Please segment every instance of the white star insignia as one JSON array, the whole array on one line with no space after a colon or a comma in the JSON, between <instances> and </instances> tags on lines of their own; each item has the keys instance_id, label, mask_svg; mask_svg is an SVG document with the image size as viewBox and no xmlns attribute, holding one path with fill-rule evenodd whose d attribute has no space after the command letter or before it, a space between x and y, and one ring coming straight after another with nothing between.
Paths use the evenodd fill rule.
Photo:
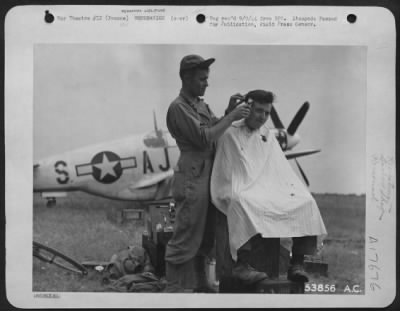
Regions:
<instances>
[{"instance_id":1,"label":"white star insignia","mask_svg":"<svg viewBox=\"0 0 400 311\"><path fill-rule=\"evenodd\" d=\"M116 161L110 162L108 158L104 152L102 162L98 164L94 164L95 167L101 170L101 174L100 178L101 180L108 174L112 176L116 177L116 172L115 174L114 168L118 163L118 161Z\"/></svg>"}]
</instances>

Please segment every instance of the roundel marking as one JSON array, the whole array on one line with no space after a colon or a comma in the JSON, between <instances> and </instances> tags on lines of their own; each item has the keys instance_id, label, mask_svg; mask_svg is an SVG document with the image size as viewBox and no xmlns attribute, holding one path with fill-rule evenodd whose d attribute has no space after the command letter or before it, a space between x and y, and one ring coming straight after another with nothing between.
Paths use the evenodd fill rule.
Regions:
<instances>
[{"instance_id":1,"label":"roundel marking","mask_svg":"<svg viewBox=\"0 0 400 311\"><path fill-rule=\"evenodd\" d=\"M109 184L114 182L119 179L122 174L123 170L121 165L120 158L117 154L109 151L103 151L98 153L92 158L91 162L92 168L93 166L92 173L93 178L102 183Z\"/></svg>"}]
</instances>

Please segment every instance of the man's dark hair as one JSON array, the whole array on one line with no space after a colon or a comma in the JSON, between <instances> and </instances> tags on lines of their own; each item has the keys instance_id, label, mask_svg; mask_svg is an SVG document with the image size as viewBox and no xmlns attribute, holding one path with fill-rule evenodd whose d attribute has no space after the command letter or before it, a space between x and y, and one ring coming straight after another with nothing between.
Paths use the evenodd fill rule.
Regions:
<instances>
[{"instance_id":1,"label":"man's dark hair","mask_svg":"<svg viewBox=\"0 0 400 311\"><path fill-rule=\"evenodd\" d=\"M248 92L245 97L245 101L248 102L249 99L262 103L273 103L274 99L275 99L275 95L271 92L263 90L254 90L249 92Z\"/></svg>"}]
</instances>

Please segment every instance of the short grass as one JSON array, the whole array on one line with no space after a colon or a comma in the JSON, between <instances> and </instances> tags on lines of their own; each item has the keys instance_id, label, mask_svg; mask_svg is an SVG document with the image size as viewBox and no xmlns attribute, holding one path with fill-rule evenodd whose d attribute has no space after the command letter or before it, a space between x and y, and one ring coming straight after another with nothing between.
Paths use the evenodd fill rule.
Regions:
<instances>
[{"instance_id":1,"label":"short grass","mask_svg":"<svg viewBox=\"0 0 400 311\"><path fill-rule=\"evenodd\" d=\"M352 289L354 285L358 285L363 294L365 287L365 229L365 195L358 195L315 194L314 196L319 207L327 229L328 234L323 248L321 252L321 256L324 262L328 263L328 277L316 276L311 276L310 283L335 285L336 289L336 293L345 293L346 286Z\"/></svg>"},{"instance_id":2,"label":"short grass","mask_svg":"<svg viewBox=\"0 0 400 311\"><path fill-rule=\"evenodd\" d=\"M93 196L83 193L70 193L67 198L59 199L55 207L47 208L46 203L39 195L34 195L33 232L34 240L54 248L75 259L79 262L88 261L108 261L114 253L130 245L141 245L141 235L144 228L143 223L139 221L132 221L122 224L116 216L119 209L131 207L135 204L131 202L115 201ZM336 285L336 293L343 293L345 286L360 285L360 289L364 290L364 268L365 196L348 195L314 194L315 198L321 211L328 233L327 240L321 254L323 261L328 263L328 277L312 275L310 283ZM43 263L34 257L33 262L33 291L82 292L89 292L108 291L102 283L102 274L91 269L86 277L79 276L49 264Z\"/></svg>"},{"instance_id":3,"label":"short grass","mask_svg":"<svg viewBox=\"0 0 400 311\"><path fill-rule=\"evenodd\" d=\"M34 204L33 234L34 240L56 249L80 262L87 261L108 261L114 253L130 245L140 245L143 226L142 222L131 222L120 224L115 215L117 209L132 207L132 202L114 201L81 193L74 193L63 199L59 199L55 207L47 208L44 200L35 195ZM92 270L87 277L81 277L52 265L44 263L34 257L33 264L33 291L104 291L101 281L101 274Z\"/></svg>"}]
</instances>

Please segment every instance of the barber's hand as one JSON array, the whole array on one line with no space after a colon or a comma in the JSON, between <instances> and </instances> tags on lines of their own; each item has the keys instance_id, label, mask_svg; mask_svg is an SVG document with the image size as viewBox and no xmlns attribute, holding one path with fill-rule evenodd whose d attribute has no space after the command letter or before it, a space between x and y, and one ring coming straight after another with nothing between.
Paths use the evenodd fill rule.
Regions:
<instances>
[{"instance_id":1,"label":"barber's hand","mask_svg":"<svg viewBox=\"0 0 400 311\"><path fill-rule=\"evenodd\" d=\"M229 116L231 116L232 120L235 121L248 117L250 113L250 107L248 104L244 103L243 103L239 105L233 110L233 111L229 113Z\"/></svg>"},{"instance_id":2,"label":"barber's hand","mask_svg":"<svg viewBox=\"0 0 400 311\"><path fill-rule=\"evenodd\" d=\"M226 115L233 111L238 105L244 101L244 96L243 96L239 93L238 93L231 96L229 102L228 107L225 111L225 115Z\"/></svg>"}]
</instances>

